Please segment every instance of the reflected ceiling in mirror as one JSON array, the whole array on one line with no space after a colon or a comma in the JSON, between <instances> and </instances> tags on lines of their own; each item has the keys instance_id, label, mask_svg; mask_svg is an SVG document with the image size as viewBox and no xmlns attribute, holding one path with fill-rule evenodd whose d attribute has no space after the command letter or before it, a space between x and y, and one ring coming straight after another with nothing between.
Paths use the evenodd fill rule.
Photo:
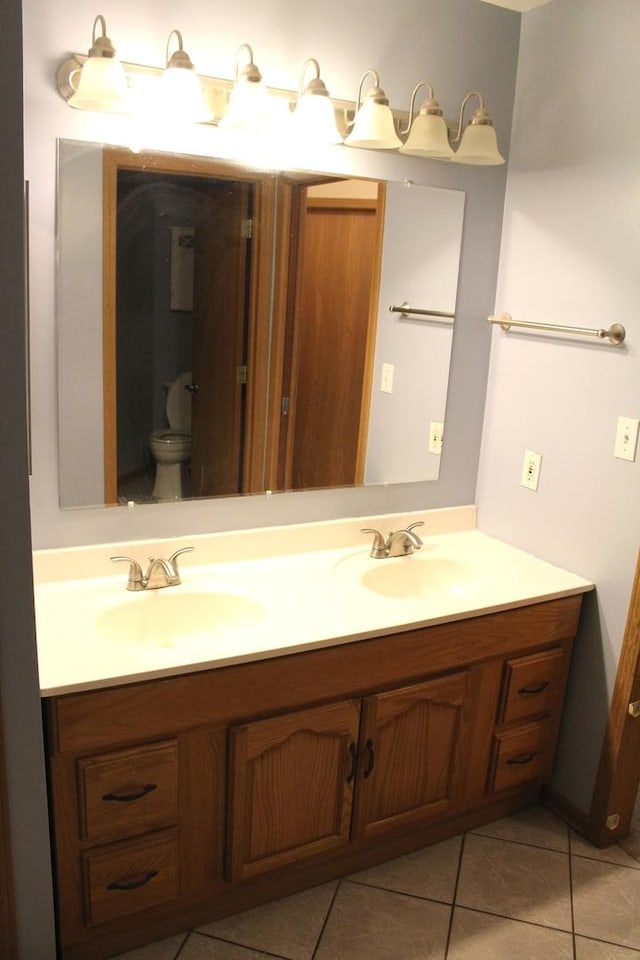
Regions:
<instances>
[{"instance_id":1,"label":"reflected ceiling in mirror","mask_svg":"<svg viewBox=\"0 0 640 960\"><path fill-rule=\"evenodd\" d=\"M61 507L138 502L438 479L440 457L429 436L444 421L464 210L464 194L459 191L314 173L262 171L206 158L140 153L90 143L59 141L57 217L57 286L60 497ZM416 307L416 313L389 308Z\"/></svg>"}]
</instances>

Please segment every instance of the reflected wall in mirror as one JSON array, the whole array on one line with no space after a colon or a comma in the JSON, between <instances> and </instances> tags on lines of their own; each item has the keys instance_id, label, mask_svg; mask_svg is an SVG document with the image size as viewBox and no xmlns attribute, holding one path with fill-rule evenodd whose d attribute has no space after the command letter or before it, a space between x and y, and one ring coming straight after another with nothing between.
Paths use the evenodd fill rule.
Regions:
<instances>
[{"instance_id":1,"label":"reflected wall in mirror","mask_svg":"<svg viewBox=\"0 0 640 960\"><path fill-rule=\"evenodd\" d=\"M298 172L275 174L221 161L163 154L143 154L73 141L60 141L58 180L58 286L60 497L62 507L214 496L358 484L437 479L440 457L428 452L429 424L444 419L453 323L389 313L389 306L407 301L416 306L454 314L465 194L456 191Z\"/></svg>"}]
</instances>

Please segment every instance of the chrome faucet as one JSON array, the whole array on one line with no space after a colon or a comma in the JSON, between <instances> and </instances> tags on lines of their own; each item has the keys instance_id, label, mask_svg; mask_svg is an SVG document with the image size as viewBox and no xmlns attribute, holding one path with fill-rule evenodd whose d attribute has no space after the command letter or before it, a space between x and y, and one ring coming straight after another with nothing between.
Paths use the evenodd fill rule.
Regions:
<instances>
[{"instance_id":1,"label":"chrome faucet","mask_svg":"<svg viewBox=\"0 0 640 960\"><path fill-rule=\"evenodd\" d=\"M373 528L364 528L360 532L374 534L374 539L369 556L375 559L380 559L390 557L406 556L422 548L423 542L419 536L413 532L415 528L424 525L423 520L411 524L405 529L389 533L386 542L380 531Z\"/></svg>"},{"instance_id":2,"label":"chrome faucet","mask_svg":"<svg viewBox=\"0 0 640 960\"><path fill-rule=\"evenodd\" d=\"M194 551L193 545L176 550L168 559L150 557L149 565L144 575L141 566L136 560L126 556L114 556L110 558L113 562L128 562L130 566L126 589L132 591L139 591L149 589L156 589L180 584L181 580L177 563L177 557L182 554Z\"/></svg>"}]
</instances>

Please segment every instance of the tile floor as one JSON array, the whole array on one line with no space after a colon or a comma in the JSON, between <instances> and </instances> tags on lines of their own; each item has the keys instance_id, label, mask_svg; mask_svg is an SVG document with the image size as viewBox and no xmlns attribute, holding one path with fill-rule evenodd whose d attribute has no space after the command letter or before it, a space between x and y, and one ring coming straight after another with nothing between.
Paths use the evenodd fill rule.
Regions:
<instances>
[{"instance_id":1,"label":"tile floor","mask_svg":"<svg viewBox=\"0 0 640 960\"><path fill-rule=\"evenodd\" d=\"M616 846L602 852L579 838L545 808L535 807L426 849L339 880L121 955L117 960L514 960L629 960L640 957L640 863Z\"/></svg>"}]
</instances>

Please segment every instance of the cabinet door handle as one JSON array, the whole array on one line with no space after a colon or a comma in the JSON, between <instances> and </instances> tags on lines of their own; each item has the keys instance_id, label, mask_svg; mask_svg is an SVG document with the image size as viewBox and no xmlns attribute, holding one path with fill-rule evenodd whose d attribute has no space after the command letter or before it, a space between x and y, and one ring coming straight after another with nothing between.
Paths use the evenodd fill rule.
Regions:
<instances>
[{"instance_id":1,"label":"cabinet door handle","mask_svg":"<svg viewBox=\"0 0 640 960\"><path fill-rule=\"evenodd\" d=\"M357 752L355 743L351 742L349 746L349 752L351 756L351 766L350 771L346 778L346 782L349 783L353 781L355 777L356 773L357 765Z\"/></svg>"},{"instance_id":2,"label":"cabinet door handle","mask_svg":"<svg viewBox=\"0 0 640 960\"><path fill-rule=\"evenodd\" d=\"M112 891L130 891L141 887L148 883L153 878L158 875L158 871L150 870L146 874L139 878L126 882L119 882L115 881L107 885L106 889Z\"/></svg>"},{"instance_id":3,"label":"cabinet door handle","mask_svg":"<svg viewBox=\"0 0 640 960\"><path fill-rule=\"evenodd\" d=\"M365 745L368 752L368 756L367 765L365 769L363 774L364 778L368 778L374 769L375 761L374 745L372 740L368 739Z\"/></svg>"},{"instance_id":4,"label":"cabinet door handle","mask_svg":"<svg viewBox=\"0 0 640 960\"><path fill-rule=\"evenodd\" d=\"M147 784L138 791L127 794L107 793L101 798L105 801L128 802L134 801L142 798L157 788L157 784Z\"/></svg>"},{"instance_id":5,"label":"cabinet door handle","mask_svg":"<svg viewBox=\"0 0 640 960\"><path fill-rule=\"evenodd\" d=\"M518 694L526 695L530 695L539 693L546 689L549 685L549 681L544 681L534 686L530 687L525 686L517 690Z\"/></svg>"},{"instance_id":6,"label":"cabinet door handle","mask_svg":"<svg viewBox=\"0 0 640 960\"><path fill-rule=\"evenodd\" d=\"M511 765L525 765L531 762L537 755L537 751L532 751L516 757L511 758L506 762Z\"/></svg>"}]
</instances>

